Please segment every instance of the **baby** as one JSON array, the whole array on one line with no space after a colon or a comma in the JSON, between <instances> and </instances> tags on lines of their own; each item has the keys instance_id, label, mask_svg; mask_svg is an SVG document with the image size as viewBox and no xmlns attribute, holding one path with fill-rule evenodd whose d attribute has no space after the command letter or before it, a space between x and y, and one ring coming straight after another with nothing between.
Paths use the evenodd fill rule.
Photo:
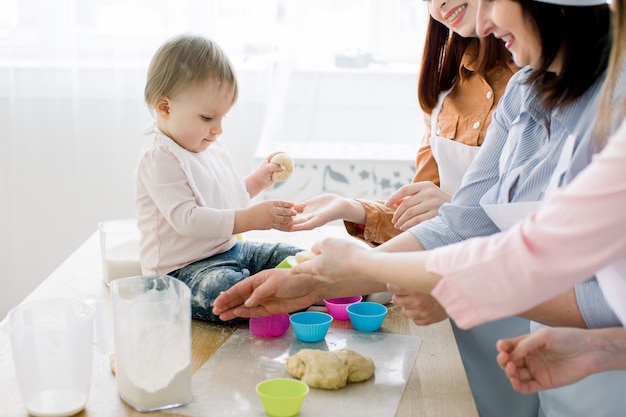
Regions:
<instances>
[{"instance_id":1,"label":"baby","mask_svg":"<svg viewBox=\"0 0 626 417\"><path fill-rule=\"evenodd\" d=\"M264 269L273 268L285 258L303 250L288 244L241 241L235 236L248 230L288 229L296 213L290 201L264 201L251 205L251 198L272 185L285 166L269 162L277 153L272 154L253 172L244 179L238 174L229 154L218 139L223 130L222 121L238 98L238 84L233 66L223 51L214 41L198 36L183 35L169 40L157 51L150 64L145 89L145 101L155 117L155 125L146 132L149 142L141 153L135 175L136 185L136 214L140 233L140 259L143 275L165 274L178 278L191 288L193 318L212 321L220 321L211 311L214 299L222 292L243 279Z\"/></svg>"}]
</instances>

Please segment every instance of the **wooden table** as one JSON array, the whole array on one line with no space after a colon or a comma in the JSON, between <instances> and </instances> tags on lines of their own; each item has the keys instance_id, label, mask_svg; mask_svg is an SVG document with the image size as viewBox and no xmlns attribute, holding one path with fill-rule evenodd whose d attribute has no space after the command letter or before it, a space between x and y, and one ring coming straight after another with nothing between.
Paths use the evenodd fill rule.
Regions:
<instances>
[{"instance_id":1,"label":"wooden table","mask_svg":"<svg viewBox=\"0 0 626 417\"><path fill-rule=\"evenodd\" d=\"M416 335L422 337L422 343L396 415L400 417L422 416L435 417L479 417L475 405L449 322L445 321L425 327L419 327L401 315L399 309L391 305L381 331L399 334ZM72 298L102 302L105 309L105 323L111 349L112 345L112 331L109 289L103 282L101 267L99 241L96 232L37 288L24 301L48 298ZM91 392L86 408L76 416L103 417L146 416L126 405L117 395L115 379L110 369L108 356L100 354L94 351L94 365ZM0 416L23 417L28 416L19 393L13 366L9 335L0 331ZM229 338L236 328L193 320L192 329L192 364L194 372L201 367L222 344ZM311 233L306 232L274 235L277 240L283 240L286 235L302 243L301 247L309 247L311 242L325 235L337 235L343 228L328 226ZM153 412L148 415L176 417L185 417L180 414ZM214 410L207 410L207 415L213 415ZM347 325L337 322L336 326L343 327ZM267 236L250 234L251 237Z\"/></svg>"}]
</instances>

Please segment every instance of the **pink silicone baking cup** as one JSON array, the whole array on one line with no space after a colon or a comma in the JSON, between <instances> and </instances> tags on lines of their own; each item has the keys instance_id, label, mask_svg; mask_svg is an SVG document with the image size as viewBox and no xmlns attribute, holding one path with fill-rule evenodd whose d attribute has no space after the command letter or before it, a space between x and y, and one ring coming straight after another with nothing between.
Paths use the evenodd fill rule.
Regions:
<instances>
[{"instance_id":1,"label":"pink silicone baking cup","mask_svg":"<svg viewBox=\"0 0 626 417\"><path fill-rule=\"evenodd\" d=\"M250 332L254 335L260 337L277 337L283 335L288 330L290 323L289 318L289 314L286 313L282 314L278 314L266 316L250 318L249 325Z\"/></svg>"},{"instance_id":2,"label":"pink silicone baking cup","mask_svg":"<svg viewBox=\"0 0 626 417\"><path fill-rule=\"evenodd\" d=\"M346 310L347 306L356 303L361 302L363 298L362 296L350 296L352 297L330 298L324 300L325 305L328 312L334 319L339 320L349 320L349 316Z\"/></svg>"}]
</instances>

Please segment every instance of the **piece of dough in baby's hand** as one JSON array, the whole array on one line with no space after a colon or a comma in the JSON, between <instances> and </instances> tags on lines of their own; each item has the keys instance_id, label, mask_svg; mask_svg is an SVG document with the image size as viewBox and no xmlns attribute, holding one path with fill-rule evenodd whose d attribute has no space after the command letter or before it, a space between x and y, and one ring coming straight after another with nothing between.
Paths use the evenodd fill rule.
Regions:
<instances>
[{"instance_id":1,"label":"piece of dough in baby's hand","mask_svg":"<svg viewBox=\"0 0 626 417\"><path fill-rule=\"evenodd\" d=\"M332 390L342 388L349 382L359 382L367 380L373 376L375 367L374 362L369 358L349 349L342 349L332 352L323 351L314 349L303 349L294 355L286 359L286 368L291 375L301 380L311 387Z\"/></svg>"},{"instance_id":2,"label":"piece of dough in baby's hand","mask_svg":"<svg viewBox=\"0 0 626 417\"><path fill-rule=\"evenodd\" d=\"M292 158L288 154L284 153L278 153L271 158L269 162L279 165L281 167L281 171L274 172L272 175L272 180L276 182L280 182L285 181L290 178L293 172L294 168L294 162Z\"/></svg>"}]
</instances>

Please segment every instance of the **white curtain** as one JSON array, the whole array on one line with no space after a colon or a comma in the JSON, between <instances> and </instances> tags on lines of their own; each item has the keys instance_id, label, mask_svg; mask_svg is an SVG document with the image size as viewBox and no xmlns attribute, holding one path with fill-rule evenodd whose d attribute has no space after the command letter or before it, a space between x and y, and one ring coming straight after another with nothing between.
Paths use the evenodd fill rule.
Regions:
<instances>
[{"instance_id":1,"label":"white curtain","mask_svg":"<svg viewBox=\"0 0 626 417\"><path fill-rule=\"evenodd\" d=\"M132 176L144 129L152 122L143 100L145 73L152 54L165 39L183 32L199 33L214 38L227 52L237 67L241 84L241 98L228 117L223 138L243 174L255 167L254 155L259 142L273 146L292 141L380 140L380 131L394 128L399 114L410 126L397 141L418 141L415 86L426 8L419 0L0 0L0 219L0 262L3 271L0 295L0 319L95 231L100 220L134 216ZM384 88L373 88L369 95L349 80L371 74ZM378 125L371 116L382 108L396 105L396 111ZM361 111L368 111L369 127L348 118ZM393 85L399 73L410 82L406 85Z\"/></svg>"}]
</instances>

